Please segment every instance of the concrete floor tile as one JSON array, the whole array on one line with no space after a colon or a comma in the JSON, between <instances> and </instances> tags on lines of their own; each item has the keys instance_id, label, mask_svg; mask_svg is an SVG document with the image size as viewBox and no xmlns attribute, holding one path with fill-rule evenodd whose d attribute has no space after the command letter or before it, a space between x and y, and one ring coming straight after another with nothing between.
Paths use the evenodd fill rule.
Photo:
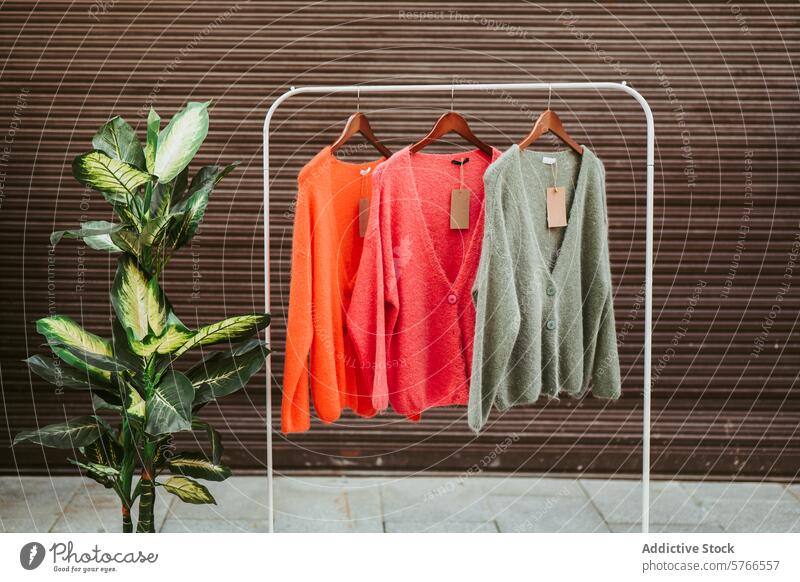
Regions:
<instances>
[{"instance_id":1,"label":"concrete floor tile","mask_svg":"<svg viewBox=\"0 0 800 582\"><path fill-rule=\"evenodd\" d=\"M385 524L385 531L388 533L497 533L498 529L493 521L473 522L448 521L438 522L409 522L394 520L388 520Z\"/></svg>"},{"instance_id":2,"label":"concrete floor tile","mask_svg":"<svg viewBox=\"0 0 800 582\"><path fill-rule=\"evenodd\" d=\"M229 520L244 519L256 520L268 518L267 486L265 477L235 476L221 482L201 481L209 490L217 503L205 505L187 504L176 498L170 507L169 516L184 519L225 519Z\"/></svg>"},{"instance_id":3,"label":"concrete floor tile","mask_svg":"<svg viewBox=\"0 0 800 582\"><path fill-rule=\"evenodd\" d=\"M282 533L383 533L383 525L379 518L348 520L342 520L323 515L318 518L303 518L283 513L275 513L275 531Z\"/></svg>"},{"instance_id":4,"label":"concrete floor tile","mask_svg":"<svg viewBox=\"0 0 800 582\"><path fill-rule=\"evenodd\" d=\"M724 529L718 525L704 524L650 524L649 533L724 533ZM613 533L642 533L641 523L624 524L614 523L607 524Z\"/></svg>"},{"instance_id":5,"label":"concrete floor tile","mask_svg":"<svg viewBox=\"0 0 800 582\"><path fill-rule=\"evenodd\" d=\"M48 532L85 479L77 477L0 477L0 531L15 532Z\"/></svg>"},{"instance_id":6,"label":"concrete floor tile","mask_svg":"<svg viewBox=\"0 0 800 582\"><path fill-rule=\"evenodd\" d=\"M800 532L800 504L793 502L750 501L745 503L737 500L725 500L711 503L707 508L708 516L706 522L710 524L718 525L728 532L759 533L764 532L777 533Z\"/></svg>"},{"instance_id":7,"label":"concrete floor tile","mask_svg":"<svg viewBox=\"0 0 800 582\"><path fill-rule=\"evenodd\" d=\"M776 483L723 482L682 482L681 487L688 491L694 498L702 502L711 502L725 500L735 500L743 502L758 501L770 501L774 502L792 499L791 493L787 490L785 485ZM796 500L800 503L800 499Z\"/></svg>"},{"instance_id":8,"label":"concrete floor tile","mask_svg":"<svg viewBox=\"0 0 800 582\"><path fill-rule=\"evenodd\" d=\"M587 498L584 490L576 479L568 479L533 477L524 477L511 475L503 477L481 477L480 482L488 493L493 495L530 496L548 497L553 496Z\"/></svg>"},{"instance_id":9,"label":"concrete floor tile","mask_svg":"<svg viewBox=\"0 0 800 582\"><path fill-rule=\"evenodd\" d=\"M494 518L500 531L504 533L543 532L609 532L608 528L600 514L587 499L564 496L539 497L491 496L489 503L494 513Z\"/></svg>"},{"instance_id":10,"label":"concrete floor tile","mask_svg":"<svg viewBox=\"0 0 800 582\"><path fill-rule=\"evenodd\" d=\"M640 482L619 480L581 480L581 484L586 488L594 504L608 523L635 523L641 521L641 505L642 487ZM650 496L650 524L701 524L707 521L707 511L676 481L660 481L651 483Z\"/></svg>"},{"instance_id":11,"label":"concrete floor tile","mask_svg":"<svg viewBox=\"0 0 800 582\"><path fill-rule=\"evenodd\" d=\"M165 522L161 530L162 533L265 533L269 531L267 520L251 520L201 519L189 519L169 518Z\"/></svg>"},{"instance_id":12,"label":"concrete floor tile","mask_svg":"<svg viewBox=\"0 0 800 582\"><path fill-rule=\"evenodd\" d=\"M383 528L381 512L380 489L381 482L368 482L357 479L335 478L311 479L299 477L295 478L284 477L276 480L275 499L275 510L276 530L286 532L382 532Z\"/></svg>"},{"instance_id":13,"label":"concrete floor tile","mask_svg":"<svg viewBox=\"0 0 800 582\"><path fill-rule=\"evenodd\" d=\"M478 478L443 477L445 478L406 478L381 487L384 521L424 522L455 521L470 522L491 520L491 511L487 502L489 495Z\"/></svg>"},{"instance_id":14,"label":"concrete floor tile","mask_svg":"<svg viewBox=\"0 0 800 582\"><path fill-rule=\"evenodd\" d=\"M121 532L122 527L120 502L114 491L104 487L96 482L85 480L50 530L54 533L68 533ZM169 495L159 490L156 497L155 515L157 531L165 518L171 500ZM138 517L137 505L132 513L134 528Z\"/></svg>"},{"instance_id":15,"label":"concrete floor tile","mask_svg":"<svg viewBox=\"0 0 800 582\"><path fill-rule=\"evenodd\" d=\"M525 477L420 477L394 476L386 477L281 477L276 479L276 530L288 532L417 532L568 531L603 532L639 531L641 486L634 480L572 479ZM651 532L800 532L800 484L654 481L651 490ZM117 532L121 527L119 504L114 492L81 477L0 477L0 531L29 532ZM167 532L268 531L266 478L243 476L220 483L206 483L219 505L201 506L186 504L162 490L157 491L157 529Z\"/></svg>"}]
</instances>

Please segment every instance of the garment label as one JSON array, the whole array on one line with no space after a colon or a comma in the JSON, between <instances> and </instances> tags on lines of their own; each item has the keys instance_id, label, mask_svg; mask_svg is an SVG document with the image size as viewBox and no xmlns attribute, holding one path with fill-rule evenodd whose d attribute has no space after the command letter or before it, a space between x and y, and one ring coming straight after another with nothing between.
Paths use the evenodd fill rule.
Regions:
<instances>
[{"instance_id":1,"label":"garment label","mask_svg":"<svg viewBox=\"0 0 800 582\"><path fill-rule=\"evenodd\" d=\"M549 228L563 227L567 225L566 202L565 187L549 187L546 192L547 202L547 219Z\"/></svg>"},{"instance_id":2,"label":"garment label","mask_svg":"<svg viewBox=\"0 0 800 582\"><path fill-rule=\"evenodd\" d=\"M556 160L555 158L546 156L541 159L544 164L551 165L555 164Z\"/></svg>"},{"instance_id":3,"label":"garment label","mask_svg":"<svg viewBox=\"0 0 800 582\"><path fill-rule=\"evenodd\" d=\"M469 229L470 193L469 189L463 188L460 188L451 190L450 228L454 230L462 230Z\"/></svg>"},{"instance_id":4,"label":"garment label","mask_svg":"<svg viewBox=\"0 0 800 582\"><path fill-rule=\"evenodd\" d=\"M368 223L369 211L369 199L365 197L361 197L359 201L358 217L359 227L359 234L361 238L364 238L366 233Z\"/></svg>"}]
</instances>

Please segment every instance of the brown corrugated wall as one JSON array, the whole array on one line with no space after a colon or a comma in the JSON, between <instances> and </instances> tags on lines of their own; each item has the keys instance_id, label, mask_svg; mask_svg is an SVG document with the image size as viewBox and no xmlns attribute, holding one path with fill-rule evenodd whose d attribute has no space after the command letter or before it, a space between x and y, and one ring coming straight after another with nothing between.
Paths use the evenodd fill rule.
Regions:
<instances>
[{"instance_id":1,"label":"brown corrugated wall","mask_svg":"<svg viewBox=\"0 0 800 582\"><path fill-rule=\"evenodd\" d=\"M71 315L93 330L108 329L111 261L69 240L50 252L47 234L85 218L108 219L110 211L97 194L84 191L70 176L71 157L88 149L93 131L108 118L119 113L144 132L144 108L152 103L165 118L187 100L213 100L211 130L197 163L242 160L243 164L214 194L202 232L168 269L166 287L184 320L195 323L260 309L263 301L261 131L263 117L272 100L292 85L362 83L564 81L628 81L651 102L657 129L653 423L653 459L655 474L795 478L800 467L800 399L798 395L800 286L797 58L800 40L800 14L795 3L707 2L534 4L522 2L395 3L391 2L198 2L6 2L0 7L2 174L0 229L3 304L0 322L0 471L67 471L62 452L7 446L13 432L87 410L85 401L31 378L20 360L43 349L33 327L36 319L51 312ZM478 439L468 431L463 409L435 410L417 425L389 416L362 422L347 415L340 423L288 439L276 434L276 465L280 471L515 470L634 475L640 470L644 244L644 121L638 104L622 95L558 93L552 100L572 135L595 150L606 165L616 314L624 378L624 398L607 406L595 401L549 403L495 415L490 429ZM277 419L289 278L294 180L301 165L336 136L354 105L353 98L294 98L281 109L274 123L270 210L275 411ZM205 414L224 430L229 462L237 469L263 470L265 459L264 376ZM526 133L547 99L543 93L456 93L456 108L468 115L477 134L502 150ZM361 97L378 135L397 149L423 134L449 102L449 95L397 95ZM370 150L353 148L353 157L371 156Z\"/></svg>"}]
</instances>

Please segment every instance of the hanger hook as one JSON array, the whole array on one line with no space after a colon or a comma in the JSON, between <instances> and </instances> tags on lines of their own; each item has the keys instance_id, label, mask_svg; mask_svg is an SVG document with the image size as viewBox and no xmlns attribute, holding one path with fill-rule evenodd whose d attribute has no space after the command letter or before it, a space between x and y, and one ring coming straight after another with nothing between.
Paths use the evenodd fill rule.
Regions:
<instances>
[{"instance_id":1,"label":"hanger hook","mask_svg":"<svg viewBox=\"0 0 800 582\"><path fill-rule=\"evenodd\" d=\"M547 109L549 110L551 107L552 87L552 84L548 84L548 94Z\"/></svg>"},{"instance_id":2,"label":"hanger hook","mask_svg":"<svg viewBox=\"0 0 800 582\"><path fill-rule=\"evenodd\" d=\"M357 112L360 112L360 87L357 87Z\"/></svg>"},{"instance_id":3,"label":"hanger hook","mask_svg":"<svg viewBox=\"0 0 800 582\"><path fill-rule=\"evenodd\" d=\"M454 100L455 80L455 76L451 84L451 96L450 111L454 111Z\"/></svg>"}]
</instances>

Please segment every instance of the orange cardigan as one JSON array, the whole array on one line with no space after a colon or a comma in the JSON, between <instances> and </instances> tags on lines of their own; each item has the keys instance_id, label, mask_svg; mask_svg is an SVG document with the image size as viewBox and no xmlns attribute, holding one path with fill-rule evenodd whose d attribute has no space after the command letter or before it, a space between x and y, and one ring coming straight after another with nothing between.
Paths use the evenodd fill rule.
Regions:
<instances>
[{"instance_id":1,"label":"orange cardigan","mask_svg":"<svg viewBox=\"0 0 800 582\"><path fill-rule=\"evenodd\" d=\"M286 433L307 431L310 427L310 396L319 419L331 423L339 418L343 409L350 408L362 416L375 415L370 396L371 388L363 387L354 348L345 331L345 316L351 297L364 241L359 232L359 204L361 198L370 198L373 169L384 159L362 164L345 163L337 159L327 146L300 171L293 238L291 278L282 407L282 431Z\"/></svg>"}]
</instances>

